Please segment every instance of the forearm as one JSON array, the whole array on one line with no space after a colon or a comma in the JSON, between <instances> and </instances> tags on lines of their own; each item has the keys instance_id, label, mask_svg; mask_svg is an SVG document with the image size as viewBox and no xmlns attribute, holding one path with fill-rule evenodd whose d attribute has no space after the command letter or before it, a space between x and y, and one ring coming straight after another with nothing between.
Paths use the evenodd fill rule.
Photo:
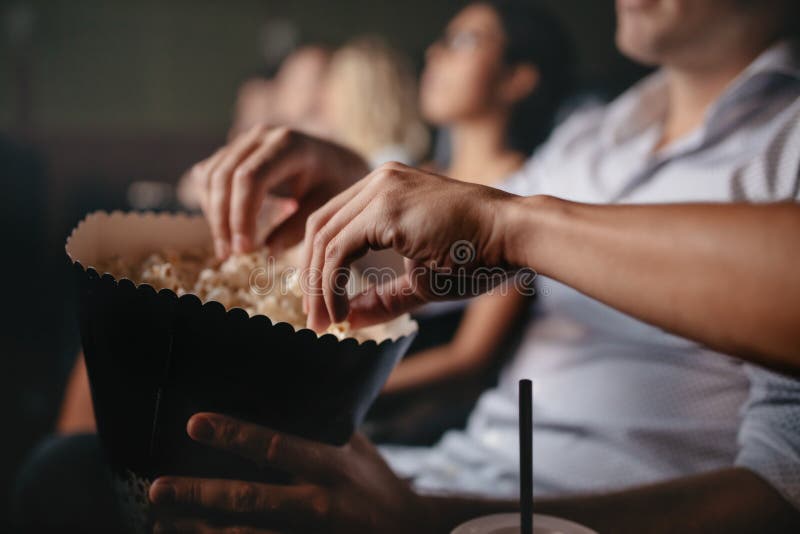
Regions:
<instances>
[{"instance_id":1,"label":"forearm","mask_svg":"<svg viewBox=\"0 0 800 534\"><path fill-rule=\"evenodd\" d=\"M630 534L697 534L709 532L722 532L733 534L797 532L800 527L800 513L781 497L774 489L756 475L746 470L733 468L724 470L608 494L559 499L537 500L534 506L535 513L548 514L569 519L585 525L601 533ZM460 498L430 497L425 500L441 519L437 532L447 532L459 523L475 517L494 513L518 511L518 503L510 501L497 501Z\"/></svg>"},{"instance_id":2,"label":"forearm","mask_svg":"<svg viewBox=\"0 0 800 534\"><path fill-rule=\"evenodd\" d=\"M385 393L398 393L437 383L456 376L462 376L471 372L478 372L481 368L481 359L455 353L454 347L448 344L430 349L403 361L391 375L384 390Z\"/></svg>"},{"instance_id":3,"label":"forearm","mask_svg":"<svg viewBox=\"0 0 800 534\"><path fill-rule=\"evenodd\" d=\"M74 366L70 374L62 403L61 410L56 426L57 432L65 434L74 433L91 433L96 431L90 390L84 357L81 352L77 358Z\"/></svg>"},{"instance_id":4,"label":"forearm","mask_svg":"<svg viewBox=\"0 0 800 534\"><path fill-rule=\"evenodd\" d=\"M768 484L756 475L744 469L733 468L605 495L542 501L534 507L539 512L566 517L587 525L601 533L612 532L619 534L658 534L720 532L732 534L797 532L800 527L799 513Z\"/></svg>"},{"instance_id":5,"label":"forearm","mask_svg":"<svg viewBox=\"0 0 800 534\"><path fill-rule=\"evenodd\" d=\"M602 206L572 203L547 197L518 198L507 219L510 230L506 239L512 262L530 267L634 317L724 352L784 371L800 371L800 329L796 328L800 317L800 246L800 204L785 204L765 206L696 204L637 206Z\"/></svg>"}]
</instances>

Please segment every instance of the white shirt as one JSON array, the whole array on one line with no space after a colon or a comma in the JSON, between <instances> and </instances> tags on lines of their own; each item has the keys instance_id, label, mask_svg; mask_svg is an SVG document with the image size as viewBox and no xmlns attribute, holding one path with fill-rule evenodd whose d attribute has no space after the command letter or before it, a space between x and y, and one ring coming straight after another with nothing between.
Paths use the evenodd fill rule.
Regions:
<instances>
[{"instance_id":1,"label":"white shirt","mask_svg":"<svg viewBox=\"0 0 800 534\"><path fill-rule=\"evenodd\" d=\"M509 497L518 496L517 380L530 377L534 384L534 466L536 495L560 495L617 489L740 464L763 476L796 505L800 507L800 382L747 365L635 320L550 279L541 278L537 314L526 331L521 348L503 372L498 387L483 394L464 431L449 431L433 449L381 448L392 466L402 475L412 477L418 489L429 492L450 491ZM764 52L736 79L710 109L700 129L654 154L666 113L666 79L661 72L648 77L608 106L577 112L560 127L506 188L518 194L547 194L576 201L596 203L652 203L702 201L775 201L800 199L800 63L797 50L784 41Z\"/></svg>"}]
</instances>

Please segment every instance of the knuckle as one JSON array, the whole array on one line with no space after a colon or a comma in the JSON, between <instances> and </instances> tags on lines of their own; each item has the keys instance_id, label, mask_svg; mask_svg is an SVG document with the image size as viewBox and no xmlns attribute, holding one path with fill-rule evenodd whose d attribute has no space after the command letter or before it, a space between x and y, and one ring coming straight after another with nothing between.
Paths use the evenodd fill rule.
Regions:
<instances>
[{"instance_id":1,"label":"knuckle","mask_svg":"<svg viewBox=\"0 0 800 534\"><path fill-rule=\"evenodd\" d=\"M200 485L197 481L189 481L185 487L185 499L187 503L192 504L201 504L202 492Z\"/></svg>"},{"instance_id":2,"label":"knuckle","mask_svg":"<svg viewBox=\"0 0 800 534\"><path fill-rule=\"evenodd\" d=\"M389 168L384 165L378 169L375 180L380 184L391 183L396 177L398 171L392 168Z\"/></svg>"},{"instance_id":3,"label":"knuckle","mask_svg":"<svg viewBox=\"0 0 800 534\"><path fill-rule=\"evenodd\" d=\"M401 164L395 161L390 161L382 164L378 167L378 170L384 173L394 174L401 170L402 166Z\"/></svg>"},{"instance_id":4,"label":"knuckle","mask_svg":"<svg viewBox=\"0 0 800 534\"><path fill-rule=\"evenodd\" d=\"M328 238L327 233L321 230L316 233L313 239L313 247L318 250L320 249L325 250L327 246Z\"/></svg>"},{"instance_id":5,"label":"knuckle","mask_svg":"<svg viewBox=\"0 0 800 534\"><path fill-rule=\"evenodd\" d=\"M236 185L243 186L247 188L252 187L256 180L256 175L255 170L252 166L248 165L237 168L234 174L234 180Z\"/></svg>"},{"instance_id":6,"label":"knuckle","mask_svg":"<svg viewBox=\"0 0 800 534\"><path fill-rule=\"evenodd\" d=\"M257 511L258 507L258 491L252 483L244 482L237 486L233 495L233 503L232 503L234 511L241 513L244 513Z\"/></svg>"},{"instance_id":7,"label":"knuckle","mask_svg":"<svg viewBox=\"0 0 800 534\"><path fill-rule=\"evenodd\" d=\"M269 439L267 445L266 458L269 463L273 463L277 461L281 453L282 443L282 439L280 434L273 434Z\"/></svg>"},{"instance_id":8,"label":"knuckle","mask_svg":"<svg viewBox=\"0 0 800 534\"><path fill-rule=\"evenodd\" d=\"M306 229L307 233L314 233L320 228L321 224L321 217L320 212L316 211L309 215L306 221Z\"/></svg>"},{"instance_id":9,"label":"knuckle","mask_svg":"<svg viewBox=\"0 0 800 534\"><path fill-rule=\"evenodd\" d=\"M201 178L205 178L206 176L205 170L206 166L205 162L198 162L191 167L190 172L191 176L197 179Z\"/></svg>"},{"instance_id":10,"label":"knuckle","mask_svg":"<svg viewBox=\"0 0 800 534\"><path fill-rule=\"evenodd\" d=\"M329 496L326 492L318 491L311 496L310 503L311 513L319 520L327 520L331 515L332 502Z\"/></svg>"},{"instance_id":11,"label":"knuckle","mask_svg":"<svg viewBox=\"0 0 800 534\"><path fill-rule=\"evenodd\" d=\"M387 163L387 166L394 171L399 172L401 172L407 168L403 163L396 161L391 161Z\"/></svg>"},{"instance_id":12,"label":"knuckle","mask_svg":"<svg viewBox=\"0 0 800 534\"><path fill-rule=\"evenodd\" d=\"M332 239L327 245L325 249L325 259L326 263L332 263L338 260L341 247L338 239Z\"/></svg>"},{"instance_id":13,"label":"knuckle","mask_svg":"<svg viewBox=\"0 0 800 534\"><path fill-rule=\"evenodd\" d=\"M397 245L399 235L394 226L390 225L384 231L384 235L387 242Z\"/></svg>"},{"instance_id":14,"label":"knuckle","mask_svg":"<svg viewBox=\"0 0 800 534\"><path fill-rule=\"evenodd\" d=\"M282 143L289 142L293 135L293 131L289 127L285 126L280 126L275 128L273 132L274 138L276 143Z\"/></svg>"},{"instance_id":15,"label":"knuckle","mask_svg":"<svg viewBox=\"0 0 800 534\"><path fill-rule=\"evenodd\" d=\"M268 130L268 128L265 124L261 123L257 123L251 127L250 132L252 135L257 136L265 134Z\"/></svg>"},{"instance_id":16,"label":"knuckle","mask_svg":"<svg viewBox=\"0 0 800 534\"><path fill-rule=\"evenodd\" d=\"M226 174L223 169L216 169L211 175L210 179L214 185L218 188L224 186L226 179Z\"/></svg>"},{"instance_id":17,"label":"knuckle","mask_svg":"<svg viewBox=\"0 0 800 534\"><path fill-rule=\"evenodd\" d=\"M241 432L238 424L231 422L226 422L220 425L219 436L220 441L224 446L231 447L239 445L241 441Z\"/></svg>"}]
</instances>

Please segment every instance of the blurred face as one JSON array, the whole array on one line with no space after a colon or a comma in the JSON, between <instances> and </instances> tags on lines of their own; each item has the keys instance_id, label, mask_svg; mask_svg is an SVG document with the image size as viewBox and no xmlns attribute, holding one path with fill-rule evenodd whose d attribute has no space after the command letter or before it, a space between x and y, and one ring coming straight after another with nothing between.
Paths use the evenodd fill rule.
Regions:
<instances>
[{"instance_id":1,"label":"blurred face","mask_svg":"<svg viewBox=\"0 0 800 534\"><path fill-rule=\"evenodd\" d=\"M277 76L277 98L276 108L283 122L290 125L296 125L306 120L313 119L318 110L321 90L329 60L327 53L323 50L312 47L308 47L296 51L286 59Z\"/></svg>"},{"instance_id":2,"label":"blurred face","mask_svg":"<svg viewBox=\"0 0 800 534\"><path fill-rule=\"evenodd\" d=\"M449 23L443 37L429 48L421 81L420 102L422 113L425 119L434 124L443 125L487 113L502 105L498 96L498 87L504 71L503 60L505 37L500 19L491 7L480 4L474 4L465 8Z\"/></svg>"},{"instance_id":3,"label":"blurred face","mask_svg":"<svg viewBox=\"0 0 800 534\"><path fill-rule=\"evenodd\" d=\"M742 16L745 1L741 0L616 0L617 22L616 42L620 51L634 60L651 65L659 65L674 62L686 62L700 57L709 45L713 48L715 37L728 26L731 19Z\"/></svg>"},{"instance_id":4,"label":"blurred face","mask_svg":"<svg viewBox=\"0 0 800 534\"><path fill-rule=\"evenodd\" d=\"M348 122L346 100L347 93L351 89L346 85L346 80L338 68L334 60L334 63L328 72L323 85L320 102L320 117L327 130L333 135L337 135L346 127L342 126ZM343 138L338 140L344 142Z\"/></svg>"}]
</instances>

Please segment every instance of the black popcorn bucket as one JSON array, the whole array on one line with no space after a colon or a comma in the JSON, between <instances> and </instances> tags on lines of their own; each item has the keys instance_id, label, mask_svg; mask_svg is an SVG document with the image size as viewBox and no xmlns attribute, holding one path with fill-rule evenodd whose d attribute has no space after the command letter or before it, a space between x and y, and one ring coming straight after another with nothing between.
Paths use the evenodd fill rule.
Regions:
<instances>
[{"instance_id":1,"label":"black popcorn bucket","mask_svg":"<svg viewBox=\"0 0 800 534\"><path fill-rule=\"evenodd\" d=\"M288 323L273 323L265 316L250 317L241 309L226 310L217 302L202 303L195 295L178 296L168 288L156 292L151 286L99 273L93 266L112 256L136 260L163 249L189 250L207 246L210 239L206 223L201 217L145 213L96 212L78 225L67 241L66 250L73 263L79 298L79 323L99 437L107 457L133 532L149 529L147 490L152 479L164 474L277 482L285 480L280 473L265 471L233 455L195 443L185 434L188 417L200 411L220 412L306 438L336 445L344 444L359 425L396 363L408 348L416 332L416 324L406 316L380 326L387 337L381 341L338 340L332 333L320 336L308 329L296 330Z\"/></svg>"}]
</instances>

